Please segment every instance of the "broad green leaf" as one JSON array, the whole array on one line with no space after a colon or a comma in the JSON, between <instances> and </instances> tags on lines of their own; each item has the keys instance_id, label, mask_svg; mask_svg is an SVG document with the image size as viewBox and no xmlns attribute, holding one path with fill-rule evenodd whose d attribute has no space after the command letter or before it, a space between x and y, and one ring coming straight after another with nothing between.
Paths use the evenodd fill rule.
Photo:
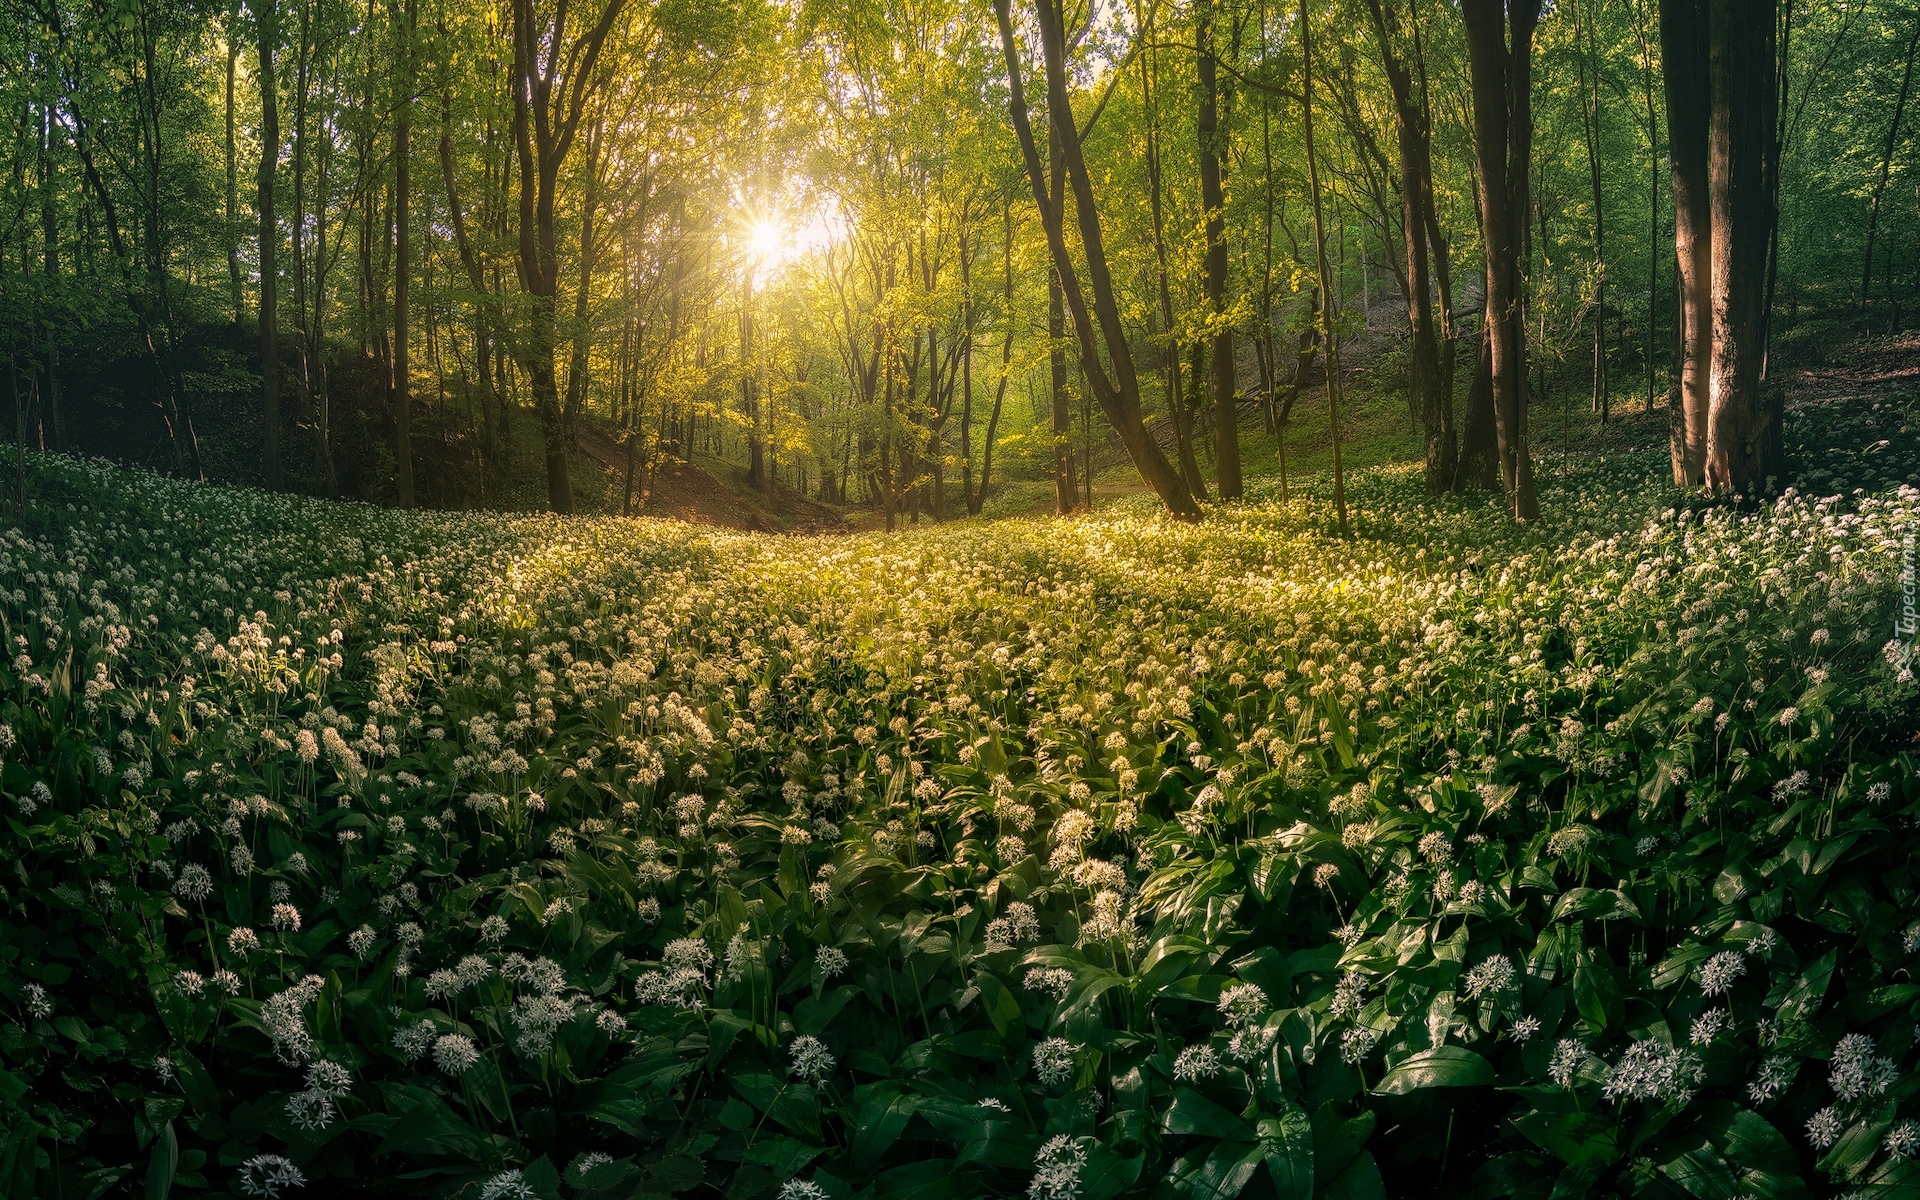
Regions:
<instances>
[{"instance_id":1,"label":"broad green leaf","mask_svg":"<svg viewBox=\"0 0 1920 1200\"><path fill-rule=\"evenodd\" d=\"M1492 1066L1481 1054L1456 1046L1439 1046L1415 1054L1390 1069L1373 1090L1376 1094L1399 1095L1425 1088L1444 1087L1475 1087L1492 1085L1496 1076Z\"/></svg>"}]
</instances>

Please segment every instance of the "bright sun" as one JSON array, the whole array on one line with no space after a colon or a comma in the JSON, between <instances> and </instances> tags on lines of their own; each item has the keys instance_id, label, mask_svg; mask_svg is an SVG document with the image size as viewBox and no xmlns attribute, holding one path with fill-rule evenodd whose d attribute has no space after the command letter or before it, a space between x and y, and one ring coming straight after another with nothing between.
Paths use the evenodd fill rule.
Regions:
<instances>
[{"instance_id":1,"label":"bright sun","mask_svg":"<svg viewBox=\"0 0 1920 1200\"><path fill-rule=\"evenodd\" d=\"M749 231L749 246L753 255L762 262L773 263L783 258L787 247L786 233L778 223L770 220L761 220L753 223Z\"/></svg>"}]
</instances>

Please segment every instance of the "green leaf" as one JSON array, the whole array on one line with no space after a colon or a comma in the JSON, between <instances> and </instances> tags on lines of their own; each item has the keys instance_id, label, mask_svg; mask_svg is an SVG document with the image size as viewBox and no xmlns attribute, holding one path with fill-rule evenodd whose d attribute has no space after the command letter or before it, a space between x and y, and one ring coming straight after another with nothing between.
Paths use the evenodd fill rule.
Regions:
<instances>
[{"instance_id":1,"label":"green leaf","mask_svg":"<svg viewBox=\"0 0 1920 1200\"><path fill-rule=\"evenodd\" d=\"M851 1096L856 1113L848 1146L849 1160L855 1170L864 1173L872 1168L903 1132L917 1107L918 1097L903 1090L899 1084L888 1081L857 1088Z\"/></svg>"},{"instance_id":2,"label":"green leaf","mask_svg":"<svg viewBox=\"0 0 1920 1200\"><path fill-rule=\"evenodd\" d=\"M818 997L805 997L795 1004L792 1015L795 1029L800 1034L817 1036L826 1029L831 1022L857 993L857 989L850 986L841 986Z\"/></svg>"},{"instance_id":3,"label":"green leaf","mask_svg":"<svg viewBox=\"0 0 1920 1200\"><path fill-rule=\"evenodd\" d=\"M1305 1111L1290 1101L1280 1116L1264 1118L1259 1122L1258 1132L1263 1146L1270 1177L1279 1200L1312 1200L1314 1188L1314 1152L1311 1120Z\"/></svg>"},{"instance_id":4,"label":"green leaf","mask_svg":"<svg viewBox=\"0 0 1920 1200\"><path fill-rule=\"evenodd\" d=\"M1401 1095L1424 1088L1439 1087L1475 1087L1492 1085L1496 1076L1493 1067L1482 1055L1461 1047L1443 1045L1415 1054L1389 1070L1373 1090L1376 1094Z\"/></svg>"},{"instance_id":5,"label":"green leaf","mask_svg":"<svg viewBox=\"0 0 1920 1200\"><path fill-rule=\"evenodd\" d=\"M179 1148L173 1122L169 1120L162 1128L152 1147L145 1179L145 1200L168 1200L179 1165Z\"/></svg>"},{"instance_id":6,"label":"green leaf","mask_svg":"<svg viewBox=\"0 0 1920 1200\"><path fill-rule=\"evenodd\" d=\"M1104 1145L1096 1145L1091 1151L1080 1176L1080 1200L1108 1200L1123 1193L1138 1180L1145 1161L1145 1153L1126 1157L1120 1156Z\"/></svg>"},{"instance_id":7,"label":"green leaf","mask_svg":"<svg viewBox=\"0 0 1920 1200\"><path fill-rule=\"evenodd\" d=\"M874 1179L874 1194L877 1200L943 1200L964 1194L954 1173L954 1160L936 1159L909 1164L882 1173Z\"/></svg>"},{"instance_id":8,"label":"green leaf","mask_svg":"<svg viewBox=\"0 0 1920 1200\"><path fill-rule=\"evenodd\" d=\"M1319 1193L1318 1200L1385 1200L1384 1184L1375 1159L1371 1152L1364 1152Z\"/></svg>"},{"instance_id":9,"label":"green leaf","mask_svg":"<svg viewBox=\"0 0 1920 1200\"><path fill-rule=\"evenodd\" d=\"M1790 986L1779 1006L1778 1015L1782 1020L1810 1020L1817 1013L1832 976L1837 960L1837 949L1832 949L1807 966Z\"/></svg>"},{"instance_id":10,"label":"green leaf","mask_svg":"<svg viewBox=\"0 0 1920 1200\"><path fill-rule=\"evenodd\" d=\"M1254 1133L1241 1118L1213 1101L1186 1087L1180 1087L1175 1090L1172 1103L1162 1118L1161 1127L1163 1133L1182 1135L1196 1135L1245 1141L1254 1140Z\"/></svg>"},{"instance_id":11,"label":"green leaf","mask_svg":"<svg viewBox=\"0 0 1920 1200\"><path fill-rule=\"evenodd\" d=\"M1234 1200L1253 1177L1264 1159L1265 1149L1261 1144L1234 1140L1224 1140L1216 1143L1202 1161L1193 1165L1191 1157L1180 1159L1168 1181L1174 1194L1193 1200Z\"/></svg>"}]
</instances>

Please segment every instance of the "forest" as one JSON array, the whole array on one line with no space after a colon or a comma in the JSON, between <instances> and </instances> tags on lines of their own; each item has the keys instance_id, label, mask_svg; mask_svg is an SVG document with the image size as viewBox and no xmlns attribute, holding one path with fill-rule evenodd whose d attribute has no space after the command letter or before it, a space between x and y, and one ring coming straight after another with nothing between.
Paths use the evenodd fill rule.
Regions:
<instances>
[{"instance_id":1,"label":"forest","mask_svg":"<svg viewBox=\"0 0 1920 1200\"><path fill-rule=\"evenodd\" d=\"M1920 1200L1920 79L1920 7L1883 0L0 0L0 1137L0 1198L370 1197L476 1200L1399 1200Z\"/></svg>"}]
</instances>

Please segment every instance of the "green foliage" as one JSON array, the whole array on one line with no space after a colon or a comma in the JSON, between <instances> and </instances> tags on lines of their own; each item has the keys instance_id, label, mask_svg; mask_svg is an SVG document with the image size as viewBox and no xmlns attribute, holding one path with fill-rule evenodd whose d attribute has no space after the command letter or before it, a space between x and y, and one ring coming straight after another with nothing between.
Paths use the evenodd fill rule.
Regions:
<instances>
[{"instance_id":1,"label":"green foliage","mask_svg":"<svg viewBox=\"0 0 1920 1200\"><path fill-rule=\"evenodd\" d=\"M386 1194L466 1196L1203 1197L1910 1195L1915 1179L1916 687L1889 645L1901 534L1920 520L1911 486L1739 510L1657 499L1658 461L1594 462L1546 479L1548 521L1518 529L1481 501L1425 504L1407 471L1365 471L1352 484L1356 537L1328 539L1326 501L1259 498L1186 528L1137 510L845 541L733 538L671 524L392 513L166 482L67 459L33 459L28 520L0 544L5 895L0 898L0 1189L11 1195Z\"/></svg>"}]
</instances>

